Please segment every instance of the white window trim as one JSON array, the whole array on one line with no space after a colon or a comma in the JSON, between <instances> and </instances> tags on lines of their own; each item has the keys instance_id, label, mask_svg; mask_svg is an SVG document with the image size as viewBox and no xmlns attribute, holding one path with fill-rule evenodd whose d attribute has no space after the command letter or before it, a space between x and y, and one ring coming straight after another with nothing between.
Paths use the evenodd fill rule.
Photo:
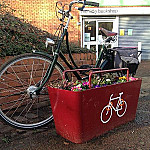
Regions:
<instances>
[{"instance_id":1,"label":"white window trim","mask_svg":"<svg viewBox=\"0 0 150 150\"><path fill-rule=\"evenodd\" d=\"M85 17L87 18L82 17L80 18L81 24L81 47L84 47L82 46L87 45L87 46L88 50L90 47L91 46L87 44L90 44L91 42L91 44L96 45L96 50L98 50L98 42L96 38L96 41L86 42L88 43L84 42L84 34L85 30L84 27L84 23L85 19L87 22L88 20L91 21L96 21L96 37L98 33L97 34L98 30L98 22L113 22L114 26L113 31L114 32L118 33L119 31L119 16L114 17L116 16L112 17L114 18L110 17L104 18L98 17L100 18L94 18L96 19ZM118 47L118 35L117 37L117 41L111 46L114 47Z\"/></svg>"}]
</instances>

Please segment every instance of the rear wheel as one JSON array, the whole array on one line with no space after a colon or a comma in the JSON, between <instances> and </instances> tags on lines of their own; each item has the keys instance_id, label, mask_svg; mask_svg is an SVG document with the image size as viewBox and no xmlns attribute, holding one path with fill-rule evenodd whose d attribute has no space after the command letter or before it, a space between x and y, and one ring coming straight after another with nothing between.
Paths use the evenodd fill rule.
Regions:
<instances>
[{"instance_id":1,"label":"rear wheel","mask_svg":"<svg viewBox=\"0 0 150 150\"><path fill-rule=\"evenodd\" d=\"M118 117L122 117L126 112L127 108L127 104L125 100L121 99L118 101L117 108L117 113Z\"/></svg>"},{"instance_id":2,"label":"rear wheel","mask_svg":"<svg viewBox=\"0 0 150 150\"><path fill-rule=\"evenodd\" d=\"M2 66L0 70L0 114L5 121L12 125L16 127L23 128L34 128L39 127L48 123L53 120L52 110L51 109L47 86L50 85L55 87L59 86L62 80L62 76L63 68L59 63L56 63L55 67L50 79L42 89L39 95L35 95L31 97L30 92L34 91L41 82L40 82L44 76L48 67L52 62L52 61L53 60L48 57L38 54L33 54L24 54L16 57L12 59Z\"/></svg>"}]
</instances>

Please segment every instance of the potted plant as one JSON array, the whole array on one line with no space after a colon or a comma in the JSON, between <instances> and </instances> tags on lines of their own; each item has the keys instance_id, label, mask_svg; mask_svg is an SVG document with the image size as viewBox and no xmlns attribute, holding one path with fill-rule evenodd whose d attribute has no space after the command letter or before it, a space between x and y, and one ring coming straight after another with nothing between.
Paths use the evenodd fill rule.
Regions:
<instances>
[{"instance_id":1,"label":"potted plant","mask_svg":"<svg viewBox=\"0 0 150 150\"><path fill-rule=\"evenodd\" d=\"M129 73L127 67L122 69L118 69L99 71L94 71L90 72L89 76L89 80L83 81L76 81L72 83L68 83L64 82L64 84L61 89L58 88L48 87L50 100L52 108L56 130L58 134L71 141L75 143L82 143L102 134L120 125L130 121L135 118L137 106L141 84L141 79L129 77ZM120 70L127 70L127 76L111 78L102 75L105 73L116 72ZM93 76L99 74L99 77L93 78ZM69 72L65 70L64 77L66 72ZM70 70L73 71L78 71L76 70Z\"/></svg>"}]
</instances>

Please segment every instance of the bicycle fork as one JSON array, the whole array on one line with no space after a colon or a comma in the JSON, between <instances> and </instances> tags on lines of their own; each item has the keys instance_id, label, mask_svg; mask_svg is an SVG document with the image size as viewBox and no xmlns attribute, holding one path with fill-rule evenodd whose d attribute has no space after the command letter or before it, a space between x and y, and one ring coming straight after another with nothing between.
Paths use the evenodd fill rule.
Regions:
<instances>
[{"instance_id":1,"label":"bicycle fork","mask_svg":"<svg viewBox=\"0 0 150 150\"><path fill-rule=\"evenodd\" d=\"M65 29L62 35L61 36L61 37L56 50L54 53L53 59L51 64L49 66L43 78L40 82L38 86L37 84L37 88L30 94L30 97L33 97L34 95L38 95L42 89L45 84L51 76L54 69L54 68L59 56L61 44L63 41L64 37L66 34L67 30ZM49 57L48 54L47 56Z\"/></svg>"}]
</instances>

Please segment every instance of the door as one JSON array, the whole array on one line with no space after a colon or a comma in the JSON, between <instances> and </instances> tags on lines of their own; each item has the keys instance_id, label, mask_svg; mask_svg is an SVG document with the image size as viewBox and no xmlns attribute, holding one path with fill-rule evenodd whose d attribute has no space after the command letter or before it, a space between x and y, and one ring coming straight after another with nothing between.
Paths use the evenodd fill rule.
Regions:
<instances>
[{"instance_id":1,"label":"door","mask_svg":"<svg viewBox=\"0 0 150 150\"><path fill-rule=\"evenodd\" d=\"M84 19L83 26L83 47L85 47L89 49L93 49L96 50L96 55L98 58L98 54L101 48L102 44L102 36L100 32L100 27L104 28L110 31L117 32L118 32L118 18L116 17L113 19ZM113 46L117 47L118 46L118 42L111 44L110 47L115 47Z\"/></svg>"}]
</instances>

